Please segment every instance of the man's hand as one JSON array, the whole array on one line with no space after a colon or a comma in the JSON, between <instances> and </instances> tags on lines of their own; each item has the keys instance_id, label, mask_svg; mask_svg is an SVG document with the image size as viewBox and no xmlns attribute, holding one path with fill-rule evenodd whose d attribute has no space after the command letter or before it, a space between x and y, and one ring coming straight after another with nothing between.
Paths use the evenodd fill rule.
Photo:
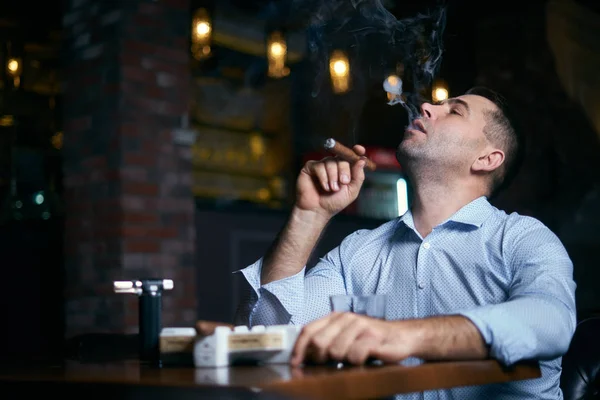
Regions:
<instances>
[{"instance_id":1,"label":"man's hand","mask_svg":"<svg viewBox=\"0 0 600 400\"><path fill-rule=\"evenodd\" d=\"M394 362L403 360L411 355L413 339L408 330L404 332L400 329L396 329L393 323L353 313L338 313L334 312L305 326L298 338L292 353L291 365L297 366L306 361L312 361L318 363L323 363L329 360L344 361L357 365L362 364L371 356L385 362Z\"/></svg>"},{"instance_id":2,"label":"man's hand","mask_svg":"<svg viewBox=\"0 0 600 400\"><path fill-rule=\"evenodd\" d=\"M327 157L318 161L308 161L302 169L297 180L297 196L295 205L299 210L316 212L326 218L330 218L345 208L357 198L365 177L363 169L365 165L365 159L352 164L337 157ZM357 155L364 156L366 152L364 146L356 145L352 148Z\"/></svg>"},{"instance_id":3,"label":"man's hand","mask_svg":"<svg viewBox=\"0 0 600 400\"><path fill-rule=\"evenodd\" d=\"M338 313L334 312L305 326L298 338L292 353L291 364L296 367L305 361L313 361L317 363L323 363L329 360L346 361L355 364L362 364L371 357L387 363L399 362L412 356L426 360L463 360L484 359L488 357L488 349L477 327L468 319L459 315L452 315L392 321L386 321L352 313Z\"/></svg>"},{"instance_id":4,"label":"man's hand","mask_svg":"<svg viewBox=\"0 0 600 400\"><path fill-rule=\"evenodd\" d=\"M356 200L365 178L364 170L366 160L362 159L351 165L347 162L337 157L327 157L322 160L307 162L301 171L297 180L297 187L296 200L288 221L264 257L261 272L261 285L286 278L298 273L305 265L323 231L332 217ZM365 156L365 148L356 144L352 149L360 156Z\"/></svg>"},{"instance_id":5,"label":"man's hand","mask_svg":"<svg viewBox=\"0 0 600 400\"><path fill-rule=\"evenodd\" d=\"M233 330L234 325L222 322L200 320L196 322L195 327L196 331L199 336L208 336L213 334L216 328L221 326L225 326Z\"/></svg>"}]
</instances>

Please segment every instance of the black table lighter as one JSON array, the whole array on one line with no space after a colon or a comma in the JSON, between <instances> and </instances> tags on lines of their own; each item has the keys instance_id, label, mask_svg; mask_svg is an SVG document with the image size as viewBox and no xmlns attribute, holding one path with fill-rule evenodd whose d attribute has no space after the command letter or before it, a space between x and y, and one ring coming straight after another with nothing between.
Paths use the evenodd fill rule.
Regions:
<instances>
[{"instance_id":1,"label":"black table lighter","mask_svg":"<svg viewBox=\"0 0 600 400\"><path fill-rule=\"evenodd\" d=\"M114 281L114 293L130 293L139 296L139 313L138 317L139 331L139 351L140 361L148 364L152 366L161 366L160 357L160 333L162 326L161 316L162 310L162 292L165 290L172 290L174 285L172 280L152 278L148 279L125 281Z\"/></svg>"}]
</instances>

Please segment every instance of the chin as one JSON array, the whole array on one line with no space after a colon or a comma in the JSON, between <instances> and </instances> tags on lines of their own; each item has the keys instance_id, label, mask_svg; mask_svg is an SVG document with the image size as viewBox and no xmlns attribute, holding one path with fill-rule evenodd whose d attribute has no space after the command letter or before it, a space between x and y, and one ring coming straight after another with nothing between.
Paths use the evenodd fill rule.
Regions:
<instances>
[{"instance_id":1,"label":"chin","mask_svg":"<svg viewBox=\"0 0 600 400\"><path fill-rule=\"evenodd\" d=\"M402 159L400 146L399 145L396 149L395 156L396 159L401 166L402 164L401 158Z\"/></svg>"},{"instance_id":2,"label":"chin","mask_svg":"<svg viewBox=\"0 0 600 400\"><path fill-rule=\"evenodd\" d=\"M407 140L403 140L398 146L396 150L396 159L401 165L405 165L410 162L422 159L427 158L427 148L421 143L415 141Z\"/></svg>"},{"instance_id":3,"label":"chin","mask_svg":"<svg viewBox=\"0 0 600 400\"><path fill-rule=\"evenodd\" d=\"M397 147L397 153L402 152L400 153L410 154L415 152L420 147L418 142L413 140L408 139L410 138L406 138L401 141Z\"/></svg>"},{"instance_id":4,"label":"chin","mask_svg":"<svg viewBox=\"0 0 600 400\"><path fill-rule=\"evenodd\" d=\"M396 159L400 164L401 166L406 163L406 162L410 157L410 151L407 151L407 149L404 142L402 142L397 146L395 154L396 158Z\"/></svg>"}]
</instances>

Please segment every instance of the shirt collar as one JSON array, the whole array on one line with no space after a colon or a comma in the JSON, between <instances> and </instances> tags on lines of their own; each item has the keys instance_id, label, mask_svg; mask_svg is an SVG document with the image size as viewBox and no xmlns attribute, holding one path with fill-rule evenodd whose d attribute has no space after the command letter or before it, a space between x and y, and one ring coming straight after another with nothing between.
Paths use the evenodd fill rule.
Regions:
<instances>
[{"instance_id":1,"label":"shirt collar","mask_svg":"<svg viewBox=\"0 0 600 400\"><path fill-rule=\"evenodd\" d=\"M457 223L471 225L479 228L493 211L494 207L488 201L486 196L481 196L462 207L449 218L440 224L439 226L443 225L449 222L455 222ZM410 208L406 213L402 215L399 219L401 221L408 227L415 230L414 221Z\"/></svg>"}]
</instances>

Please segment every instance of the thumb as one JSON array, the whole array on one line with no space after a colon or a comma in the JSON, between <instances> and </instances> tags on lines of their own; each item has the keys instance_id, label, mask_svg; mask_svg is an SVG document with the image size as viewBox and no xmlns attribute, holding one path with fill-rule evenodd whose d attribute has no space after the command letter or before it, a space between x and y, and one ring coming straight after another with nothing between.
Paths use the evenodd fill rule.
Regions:
<instances>
[{"instance_id":1,"label":"thumb","mask_svg":"<svg viewBox=\"0 0 600 400\"><path fill-rule=\"evenodd\" d=\"M364 146L358 144L353 146L353 150L356 154L360 156L364 156L366 154L366 150Z\"/></svg>"}]
</instances>

